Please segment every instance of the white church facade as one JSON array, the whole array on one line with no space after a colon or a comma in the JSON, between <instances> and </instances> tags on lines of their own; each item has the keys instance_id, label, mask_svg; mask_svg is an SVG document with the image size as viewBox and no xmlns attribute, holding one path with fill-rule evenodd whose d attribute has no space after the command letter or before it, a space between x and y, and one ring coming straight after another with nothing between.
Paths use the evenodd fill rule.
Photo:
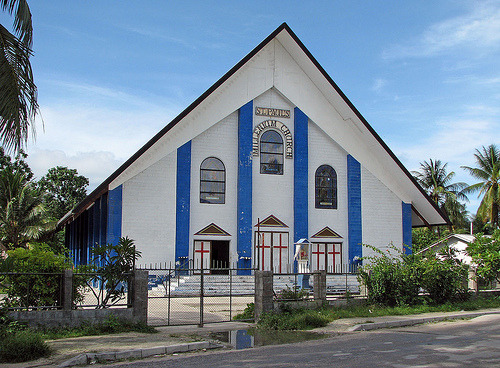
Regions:
<instances>
[{"instance_id":1,"label":"white church facade","mask_svg":"<svg viewBox=\"0 0 500 368\"><path fill-rule=\"evenodd\" d=\"M142 254L139 264L162 263L182 265L189 263L208 269L231 266L287 272L294 269L295 243L300 239L309 239L310 268L334 270L341 265L353 264L368 253L362 244L369 244L382 249L391 244L411 250L411 227L444 224L449 222L409 173L286 24L284 23L128 160L82 202L58 223L66 228L66 244L71 251L77 264L88 262L89 248L96 243L115 243L121 235L131 237Z\"/></svg>"}]
</instances>

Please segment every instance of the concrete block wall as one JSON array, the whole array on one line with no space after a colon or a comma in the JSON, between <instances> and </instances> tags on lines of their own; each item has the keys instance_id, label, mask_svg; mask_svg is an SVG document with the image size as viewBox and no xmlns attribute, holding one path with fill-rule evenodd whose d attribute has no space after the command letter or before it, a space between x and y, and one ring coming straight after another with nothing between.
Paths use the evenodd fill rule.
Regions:
<instances>
[{"instance_id":1,"label":"concrete block wall","mask_svg":"<svg viewBox=\"0 0 500 368\"><path fill-rule=\"evenodd\" d=\"M176 151L170 154L127 181L123 185L122 235L134 239L137 249L142 252L142 257L138 260L137 265L146 265L157 262L173 262L175 249L176 201Z\"/></svg>"},{"instance_id":2,"label":"concrete block wall","mask_svg":"<svg viewBox=\"0 0 500 368\"><path fill-rule=\"evenodd\" d=\"M401 200L372 174L362 166L361 171L362 216L362 228L363 244L369 244L383 250L388 248L388 244L392 243L396 246L401 249L403 236L402 231L402 213ZM367 256L374 255L373 251L363 248L363 256Z\"/></svg>"},{"instance_id":3,"label":"concrete block wall","mask_svg":"<svg viewBox=\"0 0 500 368\"><path fill-rule=\"evenodd\" d=\"M348 227L347 172L347 152L342 149L338 144L318 127L314 122L309 121L309 166L308 183L309 215L309 236L312 236L320 230L327 226L338 233L342 238L342 263L348 263ZM325 164L330 166L336 171L337 177L337 209L321 209L315 208L315 174L318 167ZM309 240L314 241L311 237Z\"/></svg>"},{"instance_id":4,"label":"concrete block wall","mask_svg":"<svg viewBox=\"0 0 500 368\"><path fill-rule=\"evenodd\" d=\"M191 183L190 248L189 256L193 258L193 248L194 240L207 240L207 236L200 236L192 235L213 222L232 236L210 237L210 240L230 240L230 262L237 262L237 181L238 159L238 113L234 112L230 115L192 140L191 160ZM202 161L209 157L216 157L223 162L226 172L226 191L224 204L214 204L200 203L200 168Z\"/></svg>"},{"instance_id":5,"label":"concrete block wall","mask_svg":"<svg viewBox=\"0 0 500 368\"><path fill-rule=\"evenodd\" d=\"M257 224L259 217L261 221L272 214L283 222L289 227L284 230L289 232L289 252L288 257L290 261L293 259L294 209L293 197L294 179L294 164L293 159L284 158L283 175L278 175L260 174L260 156L253 156L253 163L252 167L253 177L253 185L252 196L253 200L252 221L252 226ZM276 90L271 89L254 99L254 107L269 107L290 110L290 118L274 118L263 116L254 116L254 128L263 121L270 120L277 120L284 123L294 137L294 106L280 94ZM260 231L266 231L263 227ZM252 230L256 231L255 226ZM282 135L285 142L285 137Z\"/></svg>"},{"instance_id":6,"label":"concrete block wall","mask_svg":"<svg viewBox=\"0 0 500 368\"><path fill-rule=\"evenodd\" d=\"M193 241L207 239L193 234L213 222L229 233L231 237L213 237L212 240L230 240L230 262L237 262L237 231L238 113L237 110L191 140L189 243L189 258L193 257ZM144 253L139 265L160 262L173 262L175 258L176 200L176 153L175 151L123 183L123 217L122 234L134 239L139 250ZM342 263L349 263L349 234L348 213L347 152L329 135L310 119L308 129L308 237L327 226L342 236ZM384 248L391 242L399 246L402 241L402 227L401 200L366 169L361 168L361 224L362 242ZM289 262L293 261L294 207L294 160L284 158L284 175L270 175L260 174L260 156L252 156L252 233L259 217L262 220L272 214L288 225L289 239ZM205 158L214 156L221 159L226 168L226 193L225 204L204 204L199 201L200 177L200 165ZM337 209L315 209L315 173L317 168L325 164L332 166L337 173ZM253 127L268 119L278 120L285 124L294 136L294 105L273 88L253 100L253 107L271 107L290 110L290 118L273 118L253 115Z\"/></svg>"},{"instance_id":7,"label":"concrete block wall","mask_svg":"<svg viewBox=\"0 0 500 368\"><path fill-rule=\"evenodd\" d=\"M30 326L35 327L41 326L48 327L77 326L87 323L97 323L106 321L110 316L114 316L119 319L126 320L133 322L140 322L147 323L148 283L148 272L143 270L136 270L129 285L129 296L130 307L122 308L88 309L72 309L71 297L73 289L72 285L73 279L73 270L66 270L64 274L63 283L63 287L62 310L56 310L9 311L8 316L17 321L26 323Z\"/></svg>"}]
</instances>

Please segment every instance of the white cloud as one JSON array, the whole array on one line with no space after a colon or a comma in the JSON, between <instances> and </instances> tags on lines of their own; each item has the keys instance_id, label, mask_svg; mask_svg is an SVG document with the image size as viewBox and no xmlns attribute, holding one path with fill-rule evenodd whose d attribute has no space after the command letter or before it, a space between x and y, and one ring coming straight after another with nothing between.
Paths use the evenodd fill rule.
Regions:
<instances>
[{"instance_id":1,"label":"white cloud","mask_svg":"<svg viewBox=\"0 0 500 368\"><path fill-rule=\"evenodd\" d=\"M59 87L58 92L60 96L47 103L42 103L40 108L44 124L42 129L41 119L37 119L37 132L36 143L28 145L28 162L38 179L45 174L49 168L57 166L66 166L77 169L79 173L90 179L90 191L104 180L169 122L176 114L175 109L167 104L155 103L145 97L134 96L119 90L87 84L64 81L44 81Z\"/></svg>"},{"instance_id":2,"label":"white cloud","mask_svg":"<svg viewBox=\"0 0 500 368\"><path fill-rule=\"evenodd\" d=\"M123 160L117 159L113 153L108 151L82 152L74 155L69 155L61 150L38 149L34 148L28 157L28 162L34 173L36 178L39 178L46 174L48 169L57 166L65 166L71 168L76 168L79 174L89 178L90 183L88 193L93 190L123 163Z\"/></svg>"},{"instance_id":3,"label":"white cloud","mask_svg":"<svg viewBox=\"0 0 500 368\"><path fill-rule=\"evenodd\" d=\"M422 141L402 147L395 144L393 150L409 170L418 170L420 166L420 162L431 159L438 159L448 164L448 171L454 171L456 175L454 179L455 182L464 182L472 184L478 181L469 176L460 166L475 166L474 157L475 150L488 145L500 142L500 131L498 122L487 120L471 120L452 120L435 124L435 126L428 130L428 136ZM466 204L468 209L471 213L475 213L480 202L477 198L476 193L469 196L470 202Z\"/></svg>"},{"instance_id":4,"label":"white cloud","mask_svg":"<svg viewBox=\"0 0 500 368\"><path fill-rule=\"evenodd\" d=\"M372 86L372 90L376 92L376 93L380 93L382 90L387 84L387 80L386 80L382 78L376 78Z\"/></svg>"},{"instance_id":5,"label":"white cloud","mask_svg":"<svg viewBox=\"0 0 500 368\"><path fill-rule=\"evenodd\" d=\"M382 55L386 58L415 57L424 57L438 54L452 49L465 47L477 50L483 52L489 52L500 46L500 3L491 1L479 3L467 14L460 16L448 19L430 26L415 40L411 43L407 45L397 45L385 51Z\"/></svg>"},{"instance_id":6,"label":"white cloud","mask_svg":"<svg viewBox=\"0 0 500 368\"><path fill-rule=\"evenodd\" d=\"M453 120L447 122L437 123L434 128L428 130L429 135L424 141L403 147L399 147L395 150L408 162L408 166L413 169L418 168L419 163L430 158L435 159L439 159L445 162L449 162L451 166L458 168L462 165L468 165L473 164L473 151L483 145L488 145L500 141L500 132L497 124L487 120Z\"/></svg>"}]
</instances>

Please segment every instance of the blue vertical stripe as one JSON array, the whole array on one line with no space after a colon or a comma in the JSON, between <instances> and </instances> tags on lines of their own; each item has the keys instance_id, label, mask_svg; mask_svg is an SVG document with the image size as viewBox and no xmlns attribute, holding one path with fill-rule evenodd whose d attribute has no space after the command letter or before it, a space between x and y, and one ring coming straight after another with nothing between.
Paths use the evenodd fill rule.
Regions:
<instances>
[{"instance_id":1,"label":"blue vertical stripe","mask_svg":"<svg viewBox=\"0 0 500 368\"><path fill-rule=\"evenodd\" d=\"M298 241L302 238L308 238L308 118L297 106L294 110L294 242Z\"/></svg>"},{"instance_id":2,"label":"blue vertical stripe","mask_svg":"<svg viewBox=\"0 0 500 368\"><path fill-rule=\"evenodd\" d=\"M90 249L91 249L93 245L94 225L95 203L91 208L87 210L88 214L88 228L87 232L86 251L86 264L89 264L91 260L90 257Z\"/></svg>"},{"instance_id":3,"label":"blue vertical stripe","mask_svg":"<svg viewBox=\"0 0 500 368\"><path fill-rule=\"evenodd\" d=\"M404 250L405 254L412 254L412 207L411 203L406 203L402 202L402 226L403 240Z\"/></svg>"},{"instance_id":4,"label":"blue vertical stripe","mask_svg":"<svg viewBox=\"0 0 500 368\"><path fill-rule=\"evenodd\" d=\"M237 212L237 225L238 229L237 240L238 268L250 268L252 264L251 262L252 252L252 145L253 123L253 101L250 101L239 109L238 120L238 177ZM250 271L240 271L240 274L250 274Z\"/></svg>"},{"instance_id":5,"label":"blue vertical stripe","mask_svg":"<svg viewBox=\"0 0 500 368\"><path fill-rule=\"evenodd\" d=\"M189 254L189 238L190 216L190 194L191 172L191 140L177 149L177 165L176 188L177 195L176 200L176 237L175 252L176 262L180 262L183 267L188 260Z\"/></svg>"},{"instance_id":6,"label":"blue vertical stripe","mask_svg":"<svg viewBox=\"0 0 500 368\"><path fill-rule=\"evenodd\" d=\"M359 162L350 155L347 155L347 169L348 203L348 223L349 263L356 263L353 258L357 257L362 258L362 215L361 192L361 167Z\"/></svg>"},{"instance_id":7,"label":"blue vertical stripe","mask_svg":"<svg viewBox=\"0 0 500 368\"><path fill-rule=\"evenodd\" d=\"M107 242L114 245L118 244L119 238L121 237L122 223L122 184L114 189L109 191L108 198L108 212L106 238Z\"/></svg>"},{"instance_id":8,"label":"blue vertical stripe","mask_svg":"<svg viewBox=\"0 0 500 368\"><path fill-rule=\"evenodd\" d=\"M107 193L102 196L101 195L100 203L101 207L100 208L100 217L99 238L99 244L102 245L107 244L107 237L106 239L108 223L107 219L108 209L108 193Z\"/></svg>"}]
</instances>

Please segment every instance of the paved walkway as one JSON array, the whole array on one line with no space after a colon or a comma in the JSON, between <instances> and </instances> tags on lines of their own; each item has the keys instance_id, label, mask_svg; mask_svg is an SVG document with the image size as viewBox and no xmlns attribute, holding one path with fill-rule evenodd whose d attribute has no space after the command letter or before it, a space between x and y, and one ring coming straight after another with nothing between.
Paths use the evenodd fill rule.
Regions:
<instances>
[{"instance_id":1,"label":"paved walkway","mask_svg":"<svg viewBox=\"0 0 500 368\"><path fill-rule=\"evenodd\" d=\"M0 367L10 368L31 367L56 367L74 357L84 353L100 353L120 351L121 353L136 351L140 349L149 349L161 347L188 345L193 342L210 340L210 333L234 330L246 329L252 325L239 322L224 322L226 323L207 324L202 328L195 326L179 326L157 327L159 332L155 334L133 333L128 333L100 336L94 336L56 340L48 342L55 352L51 357L25 363L0 365ZM315 332L331 334L348 333L365 330L381 328L407 326L420 323L465 318L473 318L477 316L488 314L500 314L500 308L469 312L465 311L458 312L431 313L403 316L394 316L350 318L336 320L325 327L314 329Z\"/></svg>"}]
</instances>

